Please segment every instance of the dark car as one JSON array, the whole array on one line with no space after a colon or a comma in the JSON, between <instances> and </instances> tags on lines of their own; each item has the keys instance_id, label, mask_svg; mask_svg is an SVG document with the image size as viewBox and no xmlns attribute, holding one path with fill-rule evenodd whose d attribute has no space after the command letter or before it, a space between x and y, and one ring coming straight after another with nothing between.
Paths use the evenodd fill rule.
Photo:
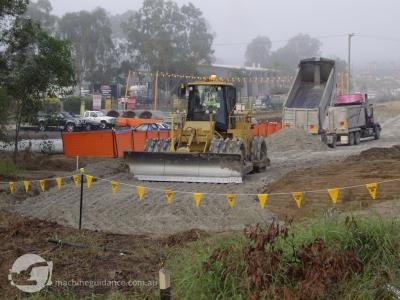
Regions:
<instances>
[{"instance_id":1,"label":"dark car","mask_svg":"<svg viewBox=\"0 0 400 300\"><path fill-rule=\"evenodd\" d=\"M37 127L39 131L44 131L51 128L55 129L64 130L70 132L72 132L78 129L90 129L90 124L85 120L81 117L73 116L67 112L55 112L53 113L49 113L47 114L43 113L39 113L37 119Z\"/></svg>"},{"instance_id":2,"label":"dark car","mask_svg":"<svg viewBox=\"0 0 400 300\"><path fill-rule=\"evenodd\" d=\"M141 124L131 130L138 131L170 131L171 129L167 124L163 123L143 123Z\"/></svg>"}]
</instances>

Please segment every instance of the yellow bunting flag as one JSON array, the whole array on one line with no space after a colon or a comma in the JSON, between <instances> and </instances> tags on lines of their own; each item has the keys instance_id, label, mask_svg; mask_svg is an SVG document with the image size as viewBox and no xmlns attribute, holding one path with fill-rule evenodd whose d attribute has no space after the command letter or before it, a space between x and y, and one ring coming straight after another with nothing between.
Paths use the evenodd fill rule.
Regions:
<instances>
[{"instance_id":1,"label":"yellow bunting flag","mask_svg":"<svg viewBox=\"0 0 400 300\"><path fill-rule=\"evenodd\" d=\"M199 207L201 202L202 197L202 193L193 193L193 196L196 207Z\"/></svg>"},{"instance_id":2,"label":"yellow bunting flag","mask_svg":"<svg viewBox=\"0 0 400 300\"><path fill-rule=\"evenodd\" d=\"M79 181L79 175L74 175L72 176L73 180L73 181L75 185L75 187L78 187Z\"/></svg>"},{"instance_id":3,"label":"yellow bunting flag","mask_svg":"<svg viewBox=\"0 0 400 300\"><path fill-rule=\"evenodd\" d=\"M293 192L292 194L293 198L296 203L297 207L299 208L301 207L301 203L303 198L303 193L301 192Z\"/></svg>"},{"instance_id":4,"label":"yellow bunting flag","mask_svg":"<svg viewBox=\"0 0 400 300\"><path fill-rule=\"evenodd\" d=\"M377 190L378 184L376 183L369 183L371 184L367 184L366 187L368 190L373 201L374 199L375 201L377 194Z\"/></svg>"},{"instance_id":5,"label":"yellow bunting flag","mask_svg":"<svg viewBox=\"0 0 400 300\"><path fill-rule=\"evenodd\" d=\"M92 184L93 178L94 177L90 175L86 175L86 179L87 187L89 190Z\"/></svg>"},{"instance_id":6,"label":"yellow bunting flag","mask_svg":"<svg viewBox=\"0 0 400 300\"><path fill-rule=\"evenodd\" d=\"M57 177L56 179L56 183L59 190L61 189L62 183L62 178L61 177Z\"/></svg>"},{"instance_id":7,"label":"yellow bunting flag","mask_svg":"<svg viewBox=\"0 0 400 300\"><path fill-rule=\"evenodd\" d=\"M29 191L30 183L29 181L24 181L24 185L26 193Z\"/></svg>"},{"instance_id":8,"label":"yellow bunting flag","mask_svg":"<svg viewBox=\"0 0 400 300\"><path fill-rule=\"evenodd\" d=\"M113 193L115 195L117 191L119 184L119 183L115 181L111 181L112 194Z\"/></svg>"},{"instance_id":9,"label":"yellow bunting flag","mask_svg":"<svg viewBox=\"0 0 400 300\"><path fill-rule=\"evenodd\" d=\"M44 192L45 190L45 180L39 180L39 184L42 191Z\"/></svg>"},{"instance_id":10,"label":"yellow bunting flag","mask_svg":"<svg viewBox=\"0 0 400 300\"><path fill-rule=\"evenodd\" d=\"M327 191L334 205L335 203L336 205L336 203L338 199L339 193L339 189L337 188L333 188L335 189L328 189Z\"/></svg>"},{"instance_id":11,"label":"yellow bunting flag","mask_svg":"<svg viewBox=\"0 0 400 300\"><path fill-rule=\"evenodd\" d=\"M166 190L165 192L168 204L171 204L172 202L173 195L173 191L169 190Z\"/></svg>"},{"instance_id":12,"label":"yellow bunting flag","mask_svg":"<svg viewBox=\"0 0 400 300\"><path fill-rule=\"evenodd\" d=\"M233 208L235 204L235 200L236 196L235 194L227 194L227 197L228 203L231 209L232 208Z\"/></svg>"},{"instance_id":13,"label":"yellow bunting flag","mask_svg":"<svg viewBox=\"0 0 400 300\"><path fill-rule=\"evenodd\" d=\"M145 190L145 187L141 186L137 186L136 188L138 195L139 200L140 202L143 198Z\"/></svg>"},{"instance_id":14,"label":"yellow bunting flag","mask_svg":"<svg viewBox=\"0 0 400 300\"><path fill-rule=\"evenodd\" d=\"M9 182L9 187L10 193L13 193L14 192L14 188L15 184L14 182Z\"/></svg>"},{"instance_id":15,"label":"yellow bunting flag","mask_svg":"<svg viewBox=\"0 0 400 300\"><path fill-rule=\"evenodd\" d=\"M263 209L268 198L268 194L258 194L258 198L261 209L262 207Z\"/></svg>"}]
</instances>

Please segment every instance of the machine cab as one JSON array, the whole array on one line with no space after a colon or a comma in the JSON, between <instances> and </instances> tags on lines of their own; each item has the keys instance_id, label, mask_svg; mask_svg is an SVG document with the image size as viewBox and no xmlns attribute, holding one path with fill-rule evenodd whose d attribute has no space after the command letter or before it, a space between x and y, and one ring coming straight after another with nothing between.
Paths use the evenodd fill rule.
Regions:
<instances>
[{"instance_id":1,"label":"machine cab","mask_svg":"<svg viewBox=\"0 0 400 300\"><path fill-rule=\"evenodd\" d=\"M205 81L205 82L192 83L187 86L188 100L188 106L187 121L210 121L210 113L215 123L215 127L217 131L224 132L228 130L229 120L229 113L234 110L236 102L236 97L235 88L231 85L223 82L213 81L209 82Z\"/></svg>"}]
</instances>

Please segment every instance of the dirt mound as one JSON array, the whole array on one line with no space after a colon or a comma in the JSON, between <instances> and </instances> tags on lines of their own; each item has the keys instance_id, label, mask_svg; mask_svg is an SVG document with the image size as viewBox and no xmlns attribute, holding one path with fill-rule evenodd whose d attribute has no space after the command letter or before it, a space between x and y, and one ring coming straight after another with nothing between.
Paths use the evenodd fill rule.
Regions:
<instances>
[{"instance_id":1,"label":"dirt mound","mask_svg":"<svg viewBox=\"0 0 400 300\"><path fill-rule=\"evenodd\" d=\"M66 287L53 284L46 292L49 298L71 298L71 293L80 299L86 298L93 294L107 294L117 290L122 296L126 294L135 299L145 299L157 289L158 272L161 259L169 256L171 252L175 252L192 240L206 236L205 232L198 235L194 232L178 234L172 237L168 236L157 238L141 235L123 235L84 230L80 231L59 225L55 223L36 219L30 219L14 214L4 212L0 210L0 254L0 281L1 299L13 299L17 297L19 291L11 285L7 277L10 268L17 257L27 253L35 253L54 263L53 278L61 283L71 280L97 281L102 280L112 281L116 280L120 281L139 280L149 282L154 281L154 285L127 286L97 285L90 286L80 285ZM60 240L68 244L59 244L47 242L49 238ZM175 247L169 243L178 236L181 237Z\"/></svg>"},{"instance_id":2,"label":"dirt mound","mask_svg":"<svg viewBox=\"0 0 400 300\"><path fill-rule=\"evenodd\" d=\"M347 158L347 161L375 160L394 159L400 159L400 145L396 145L389 148L371 148L367 150L363 151L358 155Z\"/></svg>"},{"instance_id":3,"label":"dirt mound","mask_svg":"<svg viewBox=\"0 0 400 300\"><path fill-rule=\"evenodd\" d=\"M285 128L272 135L266 139L268 150L272 152L281 152L293 150L305 150L320 151L329 150L328 146L321 141L319 137L309 134L302 129L294 128Z\"/></svg>"},{"instance_id":4,"label":"dirt mound","mask_svg":"<svg viewBox=\"0 0 400 300\"><path fill-rule=\"evenodd\" d=\"M190 242L196 241L202 238L209 236L209 235L206 231L195 229L191 229L191 230L178 233L170 235L167 240L167 245L171 247L171 246L180 245Z\"/></svg>"}]
</instances>

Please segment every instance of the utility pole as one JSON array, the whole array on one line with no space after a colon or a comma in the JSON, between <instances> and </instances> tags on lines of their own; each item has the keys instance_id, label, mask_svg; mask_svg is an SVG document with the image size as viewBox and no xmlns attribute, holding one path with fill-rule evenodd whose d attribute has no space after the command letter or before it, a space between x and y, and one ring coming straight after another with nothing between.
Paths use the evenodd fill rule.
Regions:
<instances>
[{"instance_id":1,"label":"utility pole","mask_svg":"<svg viewBox=\"0 0 400 300\"><path fill-rule=\"evenodd\" d=\"M156 71L155 80L155 85L154 96L153 109L156 110L157 110L158 94L158 81L159 73L160 72Z\"/></svg>"},{"instance_id":2,"label":"utility pole","mask_svg":"<svg viewBox=\"0 0 400 300\"><path fill-rule=\"evenodd\" d=\"M352 34L348 34L348 66L347 83L347 94L350 94L350 90L351 74L351 54L351 39L354 35L354 33L350 33Z\"/></svg>"},{"instance_id":3,"label":"utility pole","mask_svg":"<svg viewBox=\"0 0 400 300\"><path fill-rule=\"evenodd\" d=\"M123 109L126 110L127 110L127 100L129 87L131 74L131 70L129 70L125 89L124 101L124 105Z\"/></svg>"}]
</instances>

